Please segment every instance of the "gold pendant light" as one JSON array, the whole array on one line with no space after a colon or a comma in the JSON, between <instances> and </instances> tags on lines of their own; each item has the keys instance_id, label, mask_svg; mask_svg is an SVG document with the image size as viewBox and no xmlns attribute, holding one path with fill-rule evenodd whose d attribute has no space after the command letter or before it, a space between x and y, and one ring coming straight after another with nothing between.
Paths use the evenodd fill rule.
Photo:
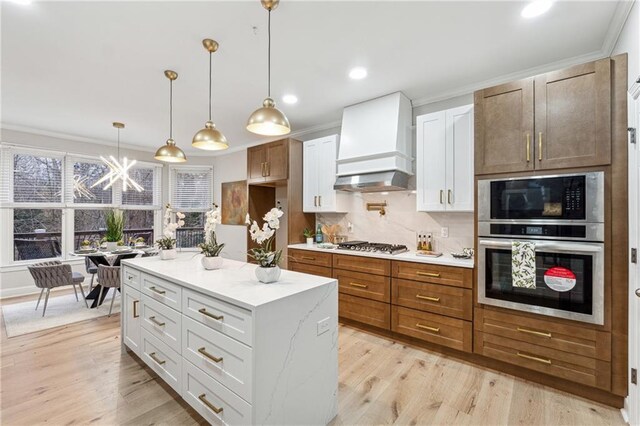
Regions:
<instances>
[{"instance_id":1,"label":"gold pendant light","mask_svg":"<svg viewBox=\"0 0 640 426\"><path fill-rule=\"evenodd\" d=\"M248 120L246 128L249 131L256 134L268 136L276 136L285 135L291 132L289 121L283 112L276 108L275 103L271 97L271 83L270 79L271 63L271 11L277 8L280 0L261 0L262 6L268 10L268 96L263 102L263 106L252 113Z\"/></svg>"},{"instance_id":2,"label":"gold pendant light","mask_svg":"<svg viewBox=\"0 0 640 426\"><path fill-rule=\"evenodd\" d=\"M175 71L167 70L163 73L170 81L170 137L166 142L166 144L160 147L156 152L154 158L157 160L170 163L180 163L188 161L185 154L180 148L176 146L175 142L172 137L172 93L173 81L178 78L178 74Z\"/></svg>"},{"instance_id":3,"label":"gold pendant light","mask_svg":"<svg viewBox=\"0 0 640 426\"><path fill-rule=\"evenodd\" d=\"M211 39L204 39L202 43L204 47L209 53L209 119L205 124L205 128L198 131L193 137L192 146L205 150L223 150L228 148L228 143L225 136L218 130L212 120L212 54L217 51L219 44L215 41Z\"/></svg>"}]
</instances>

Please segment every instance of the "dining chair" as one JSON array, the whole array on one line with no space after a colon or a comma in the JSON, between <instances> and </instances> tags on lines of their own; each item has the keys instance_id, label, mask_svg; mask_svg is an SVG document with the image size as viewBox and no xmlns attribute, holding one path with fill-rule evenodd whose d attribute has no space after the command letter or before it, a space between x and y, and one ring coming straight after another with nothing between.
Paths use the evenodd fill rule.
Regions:
<instances>
[{"instance_id":1,"label":"dining chair","mask_svg":"<svg viewBox=\"0 0 640 426\"><path fill-rule=\"evenodd\" d=\"M91 274L91 281L90 281L88 293L90 293L92 289L94 281L94 279L98 271L98 269L96 265L91 260L88 256L86 257L85 258L85 269L88 274Z\"/></svg>"},{"instance_id":2,"label":"dining chair","mask_svg":"<svg viewBox=\"0 0 640 426\"><path fill-rule=\"evenodd\" d=\"M77 294L76 285L80 286L80 290L86 306L88 306L82 285L85 277L80 273L72 271L71 266L67 264L63 264L59 261L51 261L34 264L27 267L33 278L37 288L41 288L41 292L36 305L37 310L43 294L46 289L46 294L42 316L44 317L46 310L51 289L54 288L69 285L73 286L77 301L79 300Z\"/></svg>"},{"instance_id":3,"label":"dining chair","mask_svg":"<svg viewBox=\"0 0 640 426\"><path fill-rule=\"evenodd\" d=\"M108 289L113 287L114 291L111 302L108 316L110 317L112 310L114 301L117 293L120 288L120 266L114 266L98 265L98 281L101 286L100 293L98 297L98 304L102 299L104 288Z\"/></svg>"}]
</instances>

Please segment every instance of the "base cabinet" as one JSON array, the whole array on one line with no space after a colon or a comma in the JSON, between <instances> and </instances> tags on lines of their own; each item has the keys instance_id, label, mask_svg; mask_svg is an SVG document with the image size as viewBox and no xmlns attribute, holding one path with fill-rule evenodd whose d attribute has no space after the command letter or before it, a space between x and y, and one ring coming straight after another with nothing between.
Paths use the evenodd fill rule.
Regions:
<instances>
[{"instance_id":1,"label":"base cabinet","mask_svg":"<svg viewBox=\"0 0 640 426\"><path fill-rule=\"evenodd\" d=\"M128 320L122 322L122 334L124 343L135 353L140 357L141 335L140 308L141 296L140 291L128 285L124 285L122 288L122 318L126 318Z\"/></svg>"}]
</instances>

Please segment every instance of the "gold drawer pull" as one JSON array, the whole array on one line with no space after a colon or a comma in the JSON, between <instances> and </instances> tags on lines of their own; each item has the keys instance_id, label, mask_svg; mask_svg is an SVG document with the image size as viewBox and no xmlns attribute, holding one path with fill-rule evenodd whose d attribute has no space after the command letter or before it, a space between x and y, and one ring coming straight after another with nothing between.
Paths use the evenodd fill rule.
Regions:
<instances>
[{"instance_id":1,"label":"gold drawer pull","mask_svg":"<svg viewBox=\"0 0 640 426\"><path fill-rule=\"evenodd\" d=\"M542 142L543 144L542 137L542 132L539 132L539 137L538 152L539 150L538 156L538 160L541 161L543 160L542 153Z\"/></svg>"},{"instance_id":2,"label":"gold drawer pull","mask_svg":"<svg viewBox=\"0 0 640 426\"><path fill-rule=\"evenodd\" d=\"M416 271L416 275L421 276L423 276L432 277L438 278L442 275L439 273L433 273L420 271Z\"/></svg>"},{"instance_id":3,"label":"gold drawer pull","mask_svg":"<svg viewBox=\"0 0 640 426\"><path fill-rule=\"evenodd\" d=\"M217 363L221 362L223 359L223 357L216 357L210 354L206 351L205 347L202 347L198 349L198 352L204 356Z\"/></svg>"},{"instance_id":4,"label":"gold drawer pull","mask_svg":"<svg viewBox=\"0 0 640 426\"><path fill-rule=\"evenodd\" d=\"M440 328L438 327L432 327L428 326L418 323L416 323L415 327L426 330L436 333L438 333L440 332Z\"/></svg>"},{"instance_id":5,"label":"gold drawer pull","mask_svg":"<svg viewBox=\"0 0 640 426\"><path fill-rule=\"evenodd\" d=\"M526 329L519 327L517 327L517 331L543 337L550 338L552 337L552 334L547 332L543 332Z\"/></svg>"},{"instance_id":6,"label":"gold drawer pull","mask_svg":"<svg viewBox=\"0 0 640 426\"><path fill-rule=\"evenodd\" d=\"M552 363L550 359L542 358L530 355L525 354L520 352L517 352L517 356L527 359L542 363L549 365L553 364Z\"/></svg>"},{"instance_id":7,"label":"gold drawer pull","mask_svg":"<svg viewBox=\"0 0 640 426\"><path fill-rule=\"evenodd\" d=\"M202 308L198 310L198 312L204 315L212 318L216 320L220 321L225 317L221 315L220 316L216 315L215 315L206 311L206 308Z\"/></svg>"},{"instance_id":8,"label":"gold drawer pull","mask_svg":"<svg viewBox=\"0 0 640 426\"><path fill-rule=\"evenodd\" d=\"M155 319L155 316L151 316L150 318L149 316L149 320L155 324L155 325L160 326L164 326L165 324L165 322L159 322L159 321Z\"/></svg>"},{"instance_id":9,"label":"gold drawer pull","mask_svg":"<svg viewBox=\"0 0 640 426\"><path fill-rule=\"evenodd\" d=\"M132 275L128 275L127 278L128 281L132 281L134 277Z\"/></svg>"},{"instance_id":10,"label":"gold drawer pull","mask_svg":"<svg viewBox=\"0 0 640 426\"><path fill-rule=\"evenodd\" d=\"M152 291L158 294L164 295L166 292L167 291L157 289L155 286L151 286L153 287L148 288Z\"/></svg>"},{"instance_id":11,"label":"gold drawer pull","mask_svg":"<svg viewBox=\"0 0 640 426\"><path fill-rule=\"evenodd\" d=\"M139 316L139 312L138 314L137 308L139 301L140 300L134 300L133 303L133 318L138 318Z\"/></svg>"},{"instance_id":12,"label":"gold drawer pull","mask_svg":"<svg viewBox=\"0 0 640 426\"><path fill-rule=\"evenodd\" d=\"M368 288L368 285L359 284L359 283L350 282L349 285L355 287L364 288Z\"/></svg>"},{"instance_id":13,"label":"gold drawer pull","mask_svg":"<svg viewBox=\"0 0 640 426\"><path fill-rule=\"evenodd\" d=\"M422 299L434 302L439 302L441 298L437 297L423 296L424 295L417 294L415 297L419 299Z\"/></svg>"},{"instance_id":14,"label":"gold drawer pull","mask_svg":"<svg viewBox=\"0 0 640 426\"><path fill-rule=\"evenodd\" d=\"M302 256L301 258L304 260L309 260L314 261L315 259L314 257Z\"/></svg>"},{"instance_id":15,"label":"gold drawer pull","mask_svg":"<svg viewBox=\"0 0 640 426\"><path fill-rule=\"evenodd\" d=\"M154 352L152 353L149 354L149 355L157 364L162 365L166 363L166 361L165 360L161 360L156 357L156 353Z\"/></svg>"},{"instance_id":16,"label":"gold drawer pull","mask_svg":"<svg viewBox=\"0 0 640 426\"><path fill-rule=\"evenodd\" d=\"M526 135L526 162L530 162L530 146L531 148L530 139L530 135L528 132Z\"/></svg>"},{"instance_id":17,"label":"gold drawer pull","mask_svg":"<svg viewBox=\"0 0 640 426\"><path fill-rule=\"evenodd\" d=\"M215 413L218 414L222 412L223 411L223 407L217 408L206 399L206 394L202 394L197 398L202 402L210 409Z\"/></svg>"}]
</instances>

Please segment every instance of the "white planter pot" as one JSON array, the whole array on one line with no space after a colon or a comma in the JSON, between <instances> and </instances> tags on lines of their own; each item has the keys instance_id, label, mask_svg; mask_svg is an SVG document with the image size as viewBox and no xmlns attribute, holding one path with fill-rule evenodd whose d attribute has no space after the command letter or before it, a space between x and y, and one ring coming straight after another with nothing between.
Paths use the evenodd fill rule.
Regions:
<instances>
[{"instance_id":1,"label":"white planter pot","mask_svg":"<svg viewBox=\"0 0 640 426\"><path fill-rule=\"evenodd\" d=\"M306 244L308 247L312 247L314 242L314 238L312 237L308 238L306 238Z\"/></svg>"},{"instance_id":2,"label":"white planter pot","mask_svg":"<svg viewBox=\"0 0 640 426\"><path fill-rule=\"evenodd\" d=\"M258 280L263 283L270 283L275 282L279 280L281 274L281 270L279 266L273 267L258 267L255 269L255 273Z\"/></svg>"},{"instance_id":3,"label":"white planter pot","mask_svg":"<svg viewBox=\"0 0 640 426\"><path fill-rule=\"evenodd\" d=\"M117 249L117 242L106 242L106 250L110 252L111 252Z\"/></svg>"},{"instance_id":4,"label":"white planter pot","mask_svg":"<svg viewBox=\"0 0 640 426\"><path fill-rule=\"evenodd\" d=\"M201 262L203 266L206 270L212 270L221 269L223 264L223 260L222 258L218 256L214 257L208 257L204 256L203 258L202 256Z\"/></svg>"},{"instance_id":5,"label":"white planter pot","mask_svg":"<svg viewBox=\"0 0 640 426\"><path fill-rule=\"evenodd\" d=\"M176 258L177 256L177 251L174 247L174 249L165 250L165 249L160 250L160 256L161 260L171 260Z\"/></svg>"}]
</instances>

